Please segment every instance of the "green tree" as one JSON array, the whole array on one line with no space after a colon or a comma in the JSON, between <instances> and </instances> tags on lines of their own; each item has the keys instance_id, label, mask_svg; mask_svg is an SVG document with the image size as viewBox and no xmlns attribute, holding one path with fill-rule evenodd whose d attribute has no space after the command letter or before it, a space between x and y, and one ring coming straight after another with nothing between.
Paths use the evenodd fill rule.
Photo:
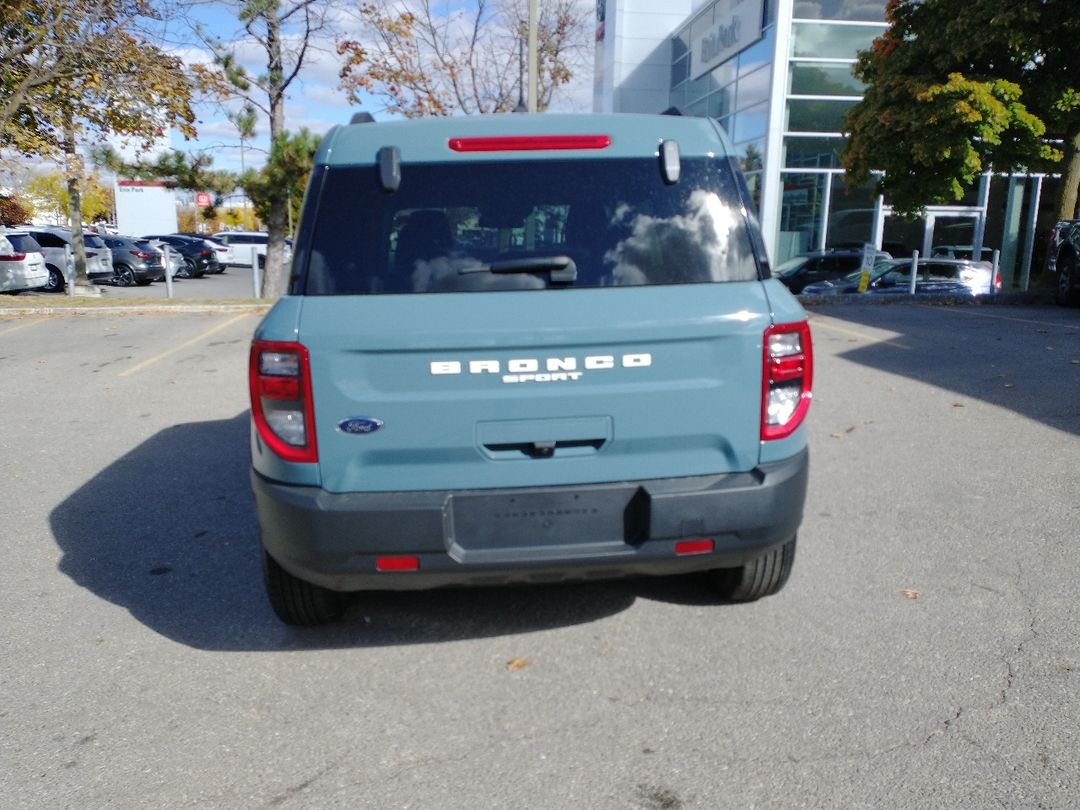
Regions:
<instances>
[{"instance_id":1,"label":"green tree","mask_svg":"<svg viewBox=\"0 0 1080 810\"><path fill-rule=\"evenodd\" d=\"M213 64L193 66L200 87L223 101L239 98L264 114L268 119L272 161L278 141L287 140L284 106L288 90L305 63L316 35L327 27L329 5L308 0L234 0L232 6L243 29L243 37L231 44L200 32L204 42L214 54ZM289 219L290 189L267 187L265 191L263 220L268 232L266 270L263 280L262 297L275 298L285 293L288 281L287 270L284 264L284 241ZM240 44L255 44L265 56L267 72L253 77L239 62L232 50ZM244 132L242 120L236 124Z\"/></svg>"},{"instance_id":2,"label":"green tree","mask_svg":"<svg viewBox=\"0 0 1080 810\"><path fill-rule=\"evenodd\" d=\"M1073 0L889 0L886 13L891 27L860 56L854 73L868 86L863 100L849 111L845 124L851 138L840 156L851 187L865 182L876 169L884 172L877 185L898 212L916 215L928 204L958 201L980 174L992 168L999 171L1058 168L1064 176L1058 203L1059 218L1073 218L1080 178L1080 22ZM1054 148L1053 140L1061 140L1063 149Z\"/></svg>"},{"instance_id":3,"label":"green tree","mask_svg":"<svg viewBox=\"0 0 1080 810\"><path fill-rule=\"evenodd\" d=\"M299 209L313 165L313 160L320 141L320 137L303 128L296 134L286 133L273 142L268 162L260 170L247 170L240 179L239 184L253 204L257 216L264 221L268 219L272 205L284 195L287 205L287 219L290 235L299 216Z\"/></svg>"}]
</instances>

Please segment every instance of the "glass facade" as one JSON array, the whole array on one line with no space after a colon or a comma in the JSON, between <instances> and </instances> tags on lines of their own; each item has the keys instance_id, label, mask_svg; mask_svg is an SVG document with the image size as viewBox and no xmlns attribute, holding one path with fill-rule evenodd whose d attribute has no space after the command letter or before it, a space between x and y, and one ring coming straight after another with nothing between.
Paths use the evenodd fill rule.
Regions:
<instances>
[{"instance_id":1,"label":"glass facade","mask_svg":"<svg viewBox=\"0 0 1080 810\"><path fill-rule=\"evenodd\" d=\"M861 99L865 87L852 73L859 53L885 31L886 0L764 0L760 38L756 28L743 49L695 76L693 47L740 6L739 0L717 0L694 14L672 34L670 104L718 121L731 137L751 189L776 266L799 252L860 247L875 237L877 195L872 182L861 188L847 188L838 158L846 142L843 133L846 113ZM1001 245L1004 277L1014 260L1030 266L1033 258L1019 256L1016 247L1018 217L1039 215L1044 222L1049 214L1035 209L1024 183L1035 189L1035 181L1000 179L991 181L985 198L976 186L954 206L931 206L925 219L911 222L892 215L885 199L880 223L882 248L900 256L913 251L961 251L979 241L985 246ZM998 210L1014 212L1008 224ZM1041 257L1036 239L1036 264Z\"/></svg>"},{"instance_id":2,"label":"glass facade","mask_svg":"<svg viewBox=\"0 0 1080 810\"><path fill-rule=\"evenodd\" d=\"M775 260L778 264L794 253L866 241L871 235L873 204L866 189L852 193L843 187L838 155L844 144L842 132L846 112L862 97L863 85L852 73L856 55L885 30L885 0L765 0L761 37L737 54L702 75L694 76L692 46L730 7L730 0L719 0L700 11L672 35L671 105L718 120L731 137L755 198L760 204L766 176L779 177L779 187L764 202L776 207ZM791 21L788 31L777 31L778 9L787 2ZM769 155L769 130L782 129L779 155ZM773 106L773 92L783 91L783 107ZM779 172L768 173L770 161L779 161ZM830 223L830 211L836 214L838 222Z\"/></svg>"},{"instance_id":3,"label":"glass facade","mask_svg":"<svg viewBox=\"0 0 1080 810\"><path fill-rule=\"evenodd\" d=\"M716 119L733 140L738 158L756 202L760 202L761 176L766 160L766 133L769 122L769 107L776 42L775 12L777 0L765 0L762 36L737 55L700 76L692 76L692 59L691 44L713 25L715 18L714 10L720 3L705 8L672 37L673 64L670 105L688 110L692 114Z\"/></svg>"}]
</instances>

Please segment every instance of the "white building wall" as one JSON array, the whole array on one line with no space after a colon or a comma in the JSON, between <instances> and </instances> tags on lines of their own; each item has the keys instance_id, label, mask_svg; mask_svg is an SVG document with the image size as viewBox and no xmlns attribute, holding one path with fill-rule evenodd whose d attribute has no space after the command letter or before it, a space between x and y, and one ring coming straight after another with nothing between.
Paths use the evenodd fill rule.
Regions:
<instances>
[{"instance_id":1,"label":"white building wall","mask_svg":"<svg viewBox=\"0 0 1080 810\"><path fill-rule=\"evenodd\" d=\"M635 112L658 113L668 108L671 68L671 34L692 12L696 4L693 0L667 0L662 4L652 0L607 0L603 28L603 40L597 42L596 89L594 96L594 110L598 112Z\"/></svg>"}]
</instances>

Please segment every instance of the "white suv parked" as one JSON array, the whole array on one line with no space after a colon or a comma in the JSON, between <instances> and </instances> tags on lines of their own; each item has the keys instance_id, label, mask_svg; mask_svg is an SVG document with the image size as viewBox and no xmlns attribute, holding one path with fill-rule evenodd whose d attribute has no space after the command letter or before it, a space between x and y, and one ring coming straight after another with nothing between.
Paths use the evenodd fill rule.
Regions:
<instances>
[{"instance_id":1,"label":"white suv parked","mask_svg":"<svg viewBox=\"0 0 1080 810\"><path fill-rule=\"evenodd\" d=\"M252 247L256 249L260 268L264 266L267 249L268 236L267 232L233 231L213 233L212 239L228 247L229 251L227 258L223 261L229 265L242 266L251 266ZM291 261L291 241L287 239L285 245L285 262Z\"/></svg>"}]
</instances>

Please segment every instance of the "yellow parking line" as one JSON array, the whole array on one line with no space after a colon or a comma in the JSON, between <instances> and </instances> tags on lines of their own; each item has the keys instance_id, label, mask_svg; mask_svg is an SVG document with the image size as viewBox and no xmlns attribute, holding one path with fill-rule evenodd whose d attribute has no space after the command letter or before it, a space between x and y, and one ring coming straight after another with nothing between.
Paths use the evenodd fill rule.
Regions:
<instances>
[{"instance_id":1,"label":"yellow parking line","mask_svg":"<svg viewBox=\"0 0 1080 810\"><path fill-rule=\"evenodd\" d=\"M19 330L43 322L40 320L30 320L32 321L23 322L15 326L5 329L0 329L0 336L12 333Z\"/></svg>"},{"instance_id":2,"label":"yellow parking line","mask_svg":"<svg viewBox=\"0 0 1080 810\"><path fill-rule=\"evenodd\" d=\"M991 314L971 309L972 310L955 307L938 307L923 304L922 306L931 309L947 309L962 314L1012 322L1030 324L1041 326L1059 326L1066 329L1080 330L1080 324L1063 323L1056 321L1044 321L1032 319L1018 318Z\"/></svg>"},{"instance_id":3,"label":"yellow parking line","mask_svg":"<svg viewBox=\"0 0 1080 810\"><path fill-rule=\"evenodd\" d=\"M877 343L896 348L906 350L912 350L913 347L900 342L895 339L882 339L869 334L852 329L844 328L817 318L812 318L812 328L823 328L826 330L858 338L869 343Z\"/></svg>"},{"instance_id":4,"label":"yellow parking line","mask_svg":"<svg viewBox=\"0 0 1080 810\"><path fill-rule=\"evenodd\" d=\"M128 377L176 353L184 350L227 328L231 325L245 318L251 317L252 313L243 313L210 329L186 342L145 360L127 369L119 374L120 377Z\"/></svg>"}]
</instances>

